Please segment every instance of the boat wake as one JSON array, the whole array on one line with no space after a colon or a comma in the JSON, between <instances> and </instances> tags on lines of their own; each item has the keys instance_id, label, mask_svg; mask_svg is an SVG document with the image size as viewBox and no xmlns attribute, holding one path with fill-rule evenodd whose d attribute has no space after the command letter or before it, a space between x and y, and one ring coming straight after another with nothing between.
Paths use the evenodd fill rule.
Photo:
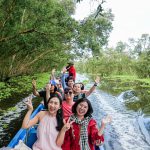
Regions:
<instances>
[{"instance_id":1,"label":"boat wake","mask_svg":"<svg viewBox=\"0 0 150 150\"><path fill-rule=\"evenodd\" d=\"M145 138L145 139L150 146L150 118L144 118L144 116L139 116L138 119L138 123L141 131Z\"/></svg>"},{"instance_id":2,"label":"boat wake","mask_svg":"<svg viewBox=\"0 0 150 150\"><path fill-rule=\"evenodd\" d=\"M106 127L105 132L105 149L108 150L150 150L150 146L145 138L141 132L141 131L138 124L138 115L137 113L133 111L127 110L125 106L122 102L118 101L117 97L115 97L104 92L99 90L96 90L89 98L91 101L94 108L94 117L96 118L97 122L100 122L101 118L107 114L110 114L112 117L112 123Z\"/></svg>"}]
</instances>

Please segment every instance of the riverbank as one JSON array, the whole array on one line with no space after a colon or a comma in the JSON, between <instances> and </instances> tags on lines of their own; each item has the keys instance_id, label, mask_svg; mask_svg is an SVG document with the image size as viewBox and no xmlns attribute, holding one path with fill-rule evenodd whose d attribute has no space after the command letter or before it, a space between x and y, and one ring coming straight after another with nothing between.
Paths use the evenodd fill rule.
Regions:
<instances>
[{"instance_id":1,"label":"riverbank","mask_svg":"<svg viewBox=\"0 0 150 150\"><path fill-rule=\"evenodd\" d=\"M150 116L150 108L149 110L150 104L150 79L140 79L135 76L126 76L128 75L121 76L121 75L119 76L114 76L106 77L102 79L102 84L101 82L100 88L108 93L112 94L115 96L120 96L121 94L125 96L123 100L124 103L128 109L136 111L140 111L145 114ZM128 96L127 94L129 93L130 95Z\"/></svg>"},{"instance_id":2,"label":"riverbank","mask_svg":"<svg viewBox=\"0 0 150 150\"><path fill-rule=\"evenodd\" d=\"M119 75L114 76L106 77L104 78L105 84L102 80L102 88L104 89L106 88L108 92L111 88L111 92L118 94L123 91L128 90L136 90L138 86L139 89L140 87L148 90L147 91L149 94L150 92L150 79L141 79L135 76Z\"/></svg>"},{"instance_id":3,"label":"riverbank","mask_svg":"<svg viewBox=\"0 0 150 150\"><path fill-rule=\"evenodd\" d=\"M29 76L20 76L11 78L11 79L6 82L0 82L0 92L1 90L0 97L0 101L1 101L8 98L13 96L17 94L17 95L22 94L27 94L31 92L32 90L32 79L38 80L37 81L37 89L40 89L44 87L45 85L49 80L49 78L50 74L48 73L38 73L40 74L36 74Z\"/></svg>"},{"instance_id":4,"label":"riverbank","mask_svg":"<svg viewBox=\"0 0 150 150\"><path fill-rule=\"evenodd\" d=\"M0 134L1 132L0 139L0 147L5 146L8 144L8 143L20 128L21 126L22 119L24 116L26 112L26 106L23 102L23 100L29 96L32 92L32 79L35 79L37 82L37 88L38 90L42 89L49 80L49 73L39 73L41 74L37 74L30 76L19 76L15 78L11 78L11 79L4 83L1 82L0 87L1 92L0 109L0 121L1 119L0 126ZM34 98L33 101L33 105L35 109L39 104L41 100L40 98Z\"/></svg>"},{"instance_id":5,"label":"riverbank","mask_svg":"<svg viewBox=\"0 0 150 150\"><path fill-rule=\"evenodd\" d=\"M115 76L103 77L101 78L101 82L99 86L99 90L100 89L116 97L120 97L121 95L122 99L121 100L129 110L140 111L140 113L150 116L150 108L149 110L150 104L150 79L141 79L135 76L123 75L113 75ZM97 75L100 75L98 74L88 74L88 77L93 79L94 80ZM87 82L88 81L84 81L86 85Z\"/></svg>"},{"instance_id":6,"label":"riverbank","mask_svg":"<svg viewBox=\"0 0 150 150\"><path fill-rule=\"evenodd\" d=\"M149 114L150 114L150 110L148 108L150 105L150 79L140 79L135 76L131 76L123 75L125 76L119 75L115 76L113 76L105 77L101 79L101 84L99 88L103 90L108 93L112 94L116 96L121 94L122 92L129 91L129 90L134 91L135 95L139 98L139 101L133 101L131 102L130 100L125 102L128 108L137 111L141 108L144 113ZM49 80L50 73L49 75L48 71L47 73L41 73L30 76L20 76L12 78L6 82L0 82L0 92L1 90L0 97L0 112L5 111L12 109L16 109L13 106L8 104L8 101L11 101L12 99L16 99L20 100L21 98L25 97L29 94L32 93L32 79L36 79L37 81L37 89L42 89ZM88 74L91 78L95 78L96 74ZM88 81L83 81L84 84L88 83ZM7 100L7 105L3 105Z\"/></svg>"}]
</instances>

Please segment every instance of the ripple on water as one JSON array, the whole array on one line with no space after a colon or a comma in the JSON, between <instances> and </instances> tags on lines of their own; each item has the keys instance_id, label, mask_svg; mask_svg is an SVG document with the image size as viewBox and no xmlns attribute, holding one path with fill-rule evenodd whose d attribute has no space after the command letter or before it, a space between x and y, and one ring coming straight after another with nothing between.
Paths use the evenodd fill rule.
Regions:
<instances>
[{"instance_id":1,"label":"ripple on water","mask_svg":"<svg viewBox=\"0 0 150 150\"><path fill-rule=\"evenodd\" d=\"M150 150L150 146L148 144L145 140L144 137L139 129L135 124L138 124L137 119L138 116L136 112L132 111L126 109L125 105L122 103L115 97L99 90L96 90L89 98L91 102L94 109L94 111L93 115L96 119L99 122L104 115L109 114L112 116L112 121L111 125L108 125L105 130L105 146L106 150Z\"/></svg>"},{"instance_id":2,"label":"ripple on water","mask_svg":"<svg viewBox=\"0 0 150 150\"><path fill-rule=\"evenodd\" d=\"M14 107L15 107L15 110L9 110L6 112L1 113L0 120L1 120L0 123L0 147L5 146L6 146L17 131L21 126L22 120L24 116L24 110L27 108L25 104L23 103L24 99L22 100L19 101L21 102L16 103ZM38 103L39 103L39 101L35 102ZM35 103L34 101L33 103Z\"/></svg>"}]
</instances>

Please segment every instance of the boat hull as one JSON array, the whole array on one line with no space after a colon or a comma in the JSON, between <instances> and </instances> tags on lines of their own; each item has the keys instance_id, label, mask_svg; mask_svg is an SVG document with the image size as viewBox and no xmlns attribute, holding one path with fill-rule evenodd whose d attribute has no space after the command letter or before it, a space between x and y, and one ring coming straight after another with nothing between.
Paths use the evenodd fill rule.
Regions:
<instances>
[{"instance_id":1,"label":"boat hull","mask_svg":"<svg viewBox=\"0 0 150 150\"><path fill-rule=\"evenodd\" d=\"M31 127L30 129L20 129L14 137L10 142L7 147L12 148L14 148L19 142L19 140L25 141L24 142L28 147L32 148L32 146L37 139L36 132L36 130L37 126L33 126L35 127ZM31 117L31 119L39 112L44 108L43 104L40 104L32 114ZM104 150L103 146L99 147L95 146L95 150Z\"/></svg>"},{"instance_id":2,"label":"boat hull","mask_svg":"<svg viewBox=\"0 0 150 150\"><path fill-rule=\"evenodd\" d=\"M21 140L25 142L25 143L29 142L28 143L27 145L30 146L28 144L32 145L30 143L32 143L33 140L36 140L34 139L31 141L27 140L27 134L30 134L31 137L31 135L34 136L36 135L32 134L32 131L34 134L33 129L34 128L27 129L23 129L21 128L10 142L8 145L8 147L13 148L19 143L19 140ZM39 112L44 108L43 104L40 104L35 110L32 114L31 117L31 119Z\"/></svg>"}]
</instances>

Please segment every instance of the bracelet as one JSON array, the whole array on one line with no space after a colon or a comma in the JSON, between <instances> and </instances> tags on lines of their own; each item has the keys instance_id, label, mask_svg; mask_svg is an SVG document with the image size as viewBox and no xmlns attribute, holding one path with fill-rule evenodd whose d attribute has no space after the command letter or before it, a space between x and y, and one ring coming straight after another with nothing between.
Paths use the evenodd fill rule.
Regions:
<instances>
[{"instance_id":1,"label":"bracelet","mask_svg":"<svg viewBox=\"0 0 150 150\"><path fill-rule=\"evenodd\" d=\"M94 83L94 86L97 86L97 83Z\"/></svg>"}]
</instances>

